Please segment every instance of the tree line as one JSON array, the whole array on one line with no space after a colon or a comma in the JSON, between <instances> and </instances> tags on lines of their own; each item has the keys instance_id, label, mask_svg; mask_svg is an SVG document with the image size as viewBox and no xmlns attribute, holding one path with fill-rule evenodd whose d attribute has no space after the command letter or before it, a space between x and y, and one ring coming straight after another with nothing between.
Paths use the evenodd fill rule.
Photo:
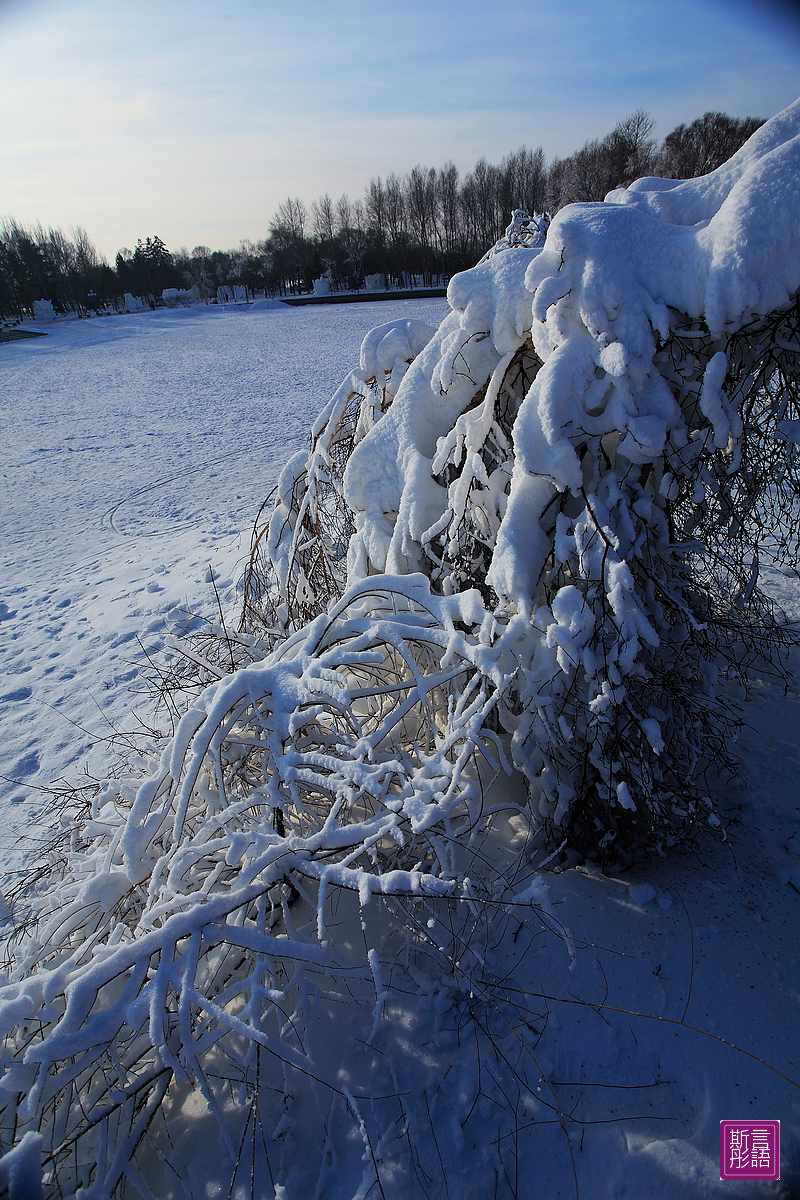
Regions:
<instances>
[{"instance_id":1,"label":"tree line","mask_svg":"<svg viewBox=\"0 0 800 1200\"><path fill-rule=\"evenodd\" d=\"M310 291L315 280L324 277L332 291L360 289L368 276L383 275L388 286L430 285L472 265L502 234L514 209L553 214L568 203L602 200L609 191L647 174L679 179L707 174L725 162L764 121L710 111L691 123L679 125L659 143L652 135L653 119L639 109L602 138L589 140L571 156L546 161L542 148L521 147L494 166L482 157L462 179L452 161L437 169L418 165L403 177L372 178L359 200L344 194L334 201L327 192L308 206L299 198L287 198L269 223L267 236L259 242L243 240L235 251L221 251L202 246L171 253L157 236L140 240L134 250L121 249L112 268L96 250L86 232L78 227L68 236L60 230L25 226L11 218L0 224L0 318L30 316L34 300L49 299L56 312L83 312L119 307L126 292L158 304L164 288L196 289L195 295L211 301L221 286L238 286L271 296Z\"/></svg>"}]
</instances>

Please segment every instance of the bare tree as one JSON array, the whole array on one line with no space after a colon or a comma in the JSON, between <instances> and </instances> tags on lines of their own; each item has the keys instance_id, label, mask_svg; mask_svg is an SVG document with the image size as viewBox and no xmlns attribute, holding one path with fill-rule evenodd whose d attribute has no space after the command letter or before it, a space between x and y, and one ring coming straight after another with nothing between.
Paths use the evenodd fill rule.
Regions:
<instances>
[{"instance_id":1,"label":"bare tree","mask_svg":"<svg viewBox=\"0 0 800 1200\"><path fill-rule=\"evenodd\" d=\"M333 202L329 194L325 193L318 201L313 201L311 207L313 233L320 243L329 243L333 241L335 236L335 218Z\"/></svg>"},{"instance_id":2,"label":"bare tree","mask_svg":"<svg viewBox=\"0 0 800 1200\"><path fill-rule=\"evenodd\" d=\"M692 178L711 172L728 160L764 122L759 118L750 117L738 119L719 112L710 111L688 125L680 124L665 138L658 172L668 178Z\"/></svg>"},{"instance_id":3,"label":"bare tree","mask_svg":"<svg viewBox=\"0 0 800 1200\"><path fill-rule=\"evenodd\" d=\"M449 261L456 254L459 238L459 177L458 170L452 162L448 162L439 172L436 181L436 227L440 251Z\"/></svg>"},{"instance_id":4,"label":"bare tree","mask_svg":"<svg viewBox=\"0 0 800 1200\"><path fill-rule=\"evenodd\" d=\"M418 243L427 251L434 243L436 216L436 169L415 165L406 180L406 198L411 229Z\"/></svg>"},{"instance_id":5,"label":"bare tree","mask_svg":"<svg viewBox=\"0 0 800 1200\"><path fill-rule=\"evenodd\" d=\"M609 177L615 177L607 190L651 173L656 161L656 141L650 136L654 126L653 118L642 109L638 109L629 117L619 123L603 142L609 162Z\"/></svg>"},{"instance_id":6,"label":"bare tree","mask_svg":"<svg viewBox=\"0 0 800 1200\"><path fill-rule=\"evenodd\" d=\"M529 213L542 212L547 208L546 191L547 176L544 153L541 147L532 151L523 145L516 153L509 154L503 161L500 168L503 223L509 223L513 210L521 208Z\"/></svg>"},{"instance_id":7,"label":"bare tree","mask_svg":"<svg viewBox=\"0 0 800 1200\"><path fill-rule=\"evenodd\" d=\"M308 247L304 235L307 218L307 212L304 202L298 198L289 198L279 206L278 211L269 226L270 237L279 268L293 290L310 281L308 257Z\"/></svg>"},{"instance_id":8,"label":"bare tree","mask_svg":"<svg viewBox=\"0 0 800 1200\"><path fill-rule=\"evenodd\" d=\"M653 121L649 114L640 109L621 122L602 139L587 140L582 147L567 159L554 161L552 166L553 180L549 190L552 196L554 209L572 202L602 201L608 192L652 171L656 161L655 140L650 137L653 127Z\"/></svg>"},{"instance_id":9,"label":"bare tree","mask_svg":"<svg viewBox=\"0 0 800 1200\"><path fill-rule=\"evenodd\" d=\"M380 176L370 180L365 193L365 214L368 227L381 247L385 244L387 232L387 197Z\"/></svg>"},{"instance_id":10,"label":"bare tree","mask_svg":"<svg viewBox=\"0 0 800 1200\"><path fill-rule=\"evenodd\" d=\"M351 228L353 220L352 204L346 192L339 197L336 203L335 209L336 215L336 234L341 237Z\"/></svg>"},{"instance_id":11,"label":"bare tree","mask_svg":"<svg viewBox=\"0 0 800 1200\"><path fill-rule=\"evenodd\" d=\"M490 165L485 158L480 158L472 171L466 178L462 192L462 209L467 227L469 241L473 254L482 253L496 241L503 229L500 199L500 173L497 167Z\"/></svg>"},{"instance_id":12,"label":"bare tree","mask_svg":"<svg viewBox=\"0 0 800 1200\"><path fill-rule=\"evenodd\" d=\"M402 183L395 174L391 173L387 178L385 186L386 212L386 220L387 228L392 245L396 249L402 246L406 238L407 232L407 219L404 190Z\"/></svg>"},{"instance_id":13,"label":"bare tree","mask_svg":"<svg viewBox=\"0 0 800 1200\"><path fill-rule=\"evenodd\" d=\"M276 216L270 224L270 232L273 238L286 241L290 244L295 244L303 239L307 218L306 206L300 198L289 198L279 206Z\"/></svg>"}]
</instances>

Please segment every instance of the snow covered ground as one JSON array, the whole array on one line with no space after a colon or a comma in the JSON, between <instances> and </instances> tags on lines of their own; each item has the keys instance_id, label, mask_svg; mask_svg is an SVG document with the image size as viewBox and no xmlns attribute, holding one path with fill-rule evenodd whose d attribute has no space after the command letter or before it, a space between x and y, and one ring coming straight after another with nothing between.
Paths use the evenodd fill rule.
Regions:
<instances>
[{"instance_id":1,"label":"snow covered ground","mask_svg":"<svg viewBox=\"0 0 800 1200\"><path fill-rule=\"evenodd\" d=\"M262 312L207 308L58 323L42 338L0 346L3 505L1 518L3 683L0 695L2 856L7 873L19 865L40 828L48 783L108 771L110 750L101 739L130 721L144 648L155 652L187 608L215 616L211 566L227 612L233 610L253 517L289 454L304 444L314 416L357 357L361 338L370 326L404 315L438 324L447 303L431 300ZM567 936L544 936L536 924L509 925L495 947L494 976L539 993L529 1003L540 1018L518 1028L519 1055L534 1054L545 1091L514 1114L519 1144L513 1195L538 1200L579 1195L585 1200L680 1200L684 1197L790 1197L800 1195L800 752L800 660L790 690L765 677L746 706L743 780L717 797L729 824L727 844L710 835L686 851L615 877L585 867L549 876L535 898ZM459 1038L458 1004L433 996L413 1020L426 1045L410 1043L404 1083L430 1101L432 1145L417 1150L429 1169L439 1151L435 1129L455 1127L475 1099L469 1087L476 1069L473 1042ZM783 1182L763 1184L720 1183L718 1157L720 1119L781 1119ZM422 1171L411 1190L385 1191L388 1200L419 1196L479 1197L498 1121L483 1099L487 1145L466 1142L458 1159L444 1157L437 1179ZM308 1192L288 1151L284 1196L339 1196L335 1170L310 1174ZM795 578L772 572L770 588L794 618L800 620L800 588ZM331 1150L333 1166L354 1153L341 1145ZM344 1061L363 1052L346 1045L332 1049Z\"/></svg>"},{"instance_id":2,"label":"snow covered ground","mask_svg":"<svg viewBox=\"0 0 800 1200\"><path fill-rule=\"evenodd\" d=\"M210 566L227 615L235 606L235 588L245 566L253 520L289 455L307 444L310 425L343 376L357 363L361 339L371 327L399 316L417 316L436 326L448 308L444 299L301 308L200 307L28 325L48 335L0 345L0 570L0 617L4 678L0 691L0 843L6 867L18 865L36 831L47 796L38 790L63 777L77 782L85 769L102 774L108 769L107 737L130 720L145 654L159 649L168 631L180 628L184 608L214 617L218 609L209 573Z\"/></svg>"}]
</instances>

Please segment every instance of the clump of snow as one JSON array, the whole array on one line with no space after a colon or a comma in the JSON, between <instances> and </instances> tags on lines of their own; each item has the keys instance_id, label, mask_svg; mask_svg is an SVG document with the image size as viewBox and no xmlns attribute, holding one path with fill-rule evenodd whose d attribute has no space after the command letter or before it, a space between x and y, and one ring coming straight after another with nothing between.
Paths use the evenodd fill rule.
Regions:
<instances>
[{"instance_id":1,"label":"clump of snow","mask_svg":"<svg viewBox=\"0 0 800 1200\"><path fill-rule=\"evenodd\" d=\"M488 258L509 248L522 246L528 248L543 247L550 222L549 214L534 213L532 216L523 209L513 210L511 222L507 227L504 234L487 253L484 257Z\"/></svg>"},{"instance_id":2,"label":"clump of snow","mask_svg":"<svg viewBox=\"0 0 800 1200\"><path fill-rule=\"evenodd\" d=\"M249 299L246 286L242 285L220 285L217 289L216 299L218 304L247 304Z\"/></svg>"},{"instance_id":3,"label":"clump of snow","mask_svg":"<svg viewBox=\"0 0 800 1200\"><path fill-rule=\"evenodd\" d=\"M33 302L34 320L55 320L55 313L51 300L40 299Z\"/></svg>"},{"instance_id":4,"label":"clump of snow","mask_svg":"<svg viewBox=\"0 0 800 1200\"><path fill-rule=\"evenodd\" d=\"M44 1139L41 1135L29 1130L15 1146L0 1157L0 1183L4 1184L7 1191L8 1200L43 1200L44 1195L41 1172L41 1153Z\"/></svg>"},{"instance_id":5,"label":"clump of snow","mask_svg":"<svg viewBox=\"0 0 800 1200\"><path fill-rule=\"evenodd\" d=\"M169 288L162 289L162 300L166 303L168 307L174 307L178 304L188 305L199 300L199 290L195 285L192 289Z\"/></svg>"}]
</instances>

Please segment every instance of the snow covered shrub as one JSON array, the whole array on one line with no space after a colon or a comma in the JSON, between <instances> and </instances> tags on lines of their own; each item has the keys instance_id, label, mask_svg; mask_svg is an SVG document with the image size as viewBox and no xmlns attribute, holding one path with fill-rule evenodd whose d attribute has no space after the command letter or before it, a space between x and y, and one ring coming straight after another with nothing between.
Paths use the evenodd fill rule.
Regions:
<instances>
[{"instance_id":1,"label":"snow covered shrub","mask_svg":"<svg viewBox=\"0 0 800 1200\"><path fill-rule=\"evenodd\" d=\"M436 332L422 321L402 319L374 328L363 341L359 367L348 375L318 417L311 432L311 451L300 451L290 459L280 478L275 507L266 523L257 520L246 578L242 628L260 633L264 645L271 647L290 630L296 630L342 595L346 585L347 550L353 529L351 512L342 497L342 476L354 448L391 404L410 363Z\"/></svg>"},{"instance_id":2,"label":"snow covered shrub","mask_svg":"<svg viewBox=\"0 0 800 1200\"><path fill-rule=\"evenodd\" d=\"M735 717L717 691L720 672L743 671L749 657L787 636L758 587L758 560L778 548L796 562L798 372L796 323L800 260L797 208L800 107L795 106L766 124L725 166L702 180L643 180L597 204L568 206L551 223L544 249L507 248L452 281L448 294L454 311L411 368L390 411L350 456L343 487L356 526L349 548L349 580L378 573L423 572L443 594L475 586L499 619L498 646L514 647L518 668L498 710L505 729L513 730L512 759L527 778L534 811L551 837L604 860L621 861L673 842L709 813L707 767L722 764Z\"/></svg>"},{"instance_id":3,"label":"snow covered shrub","mask_svg":"<svg viewBox=\"0 0 800 1200\"><path fill-rule=\"evenodd\" d=\"M424 578L365 580L265 660L221 679L185 714L155 773L136 790L115 783L93 798L91 817L76 834L61 886L33 899L38 925L21 940L0 1007L5 1072L0 1097L0 1128L5 1142L35 1131L42 1135L47 1180L53 1194L83 1185L82 1197L108 1197L125 1182L159 1175L158 1161L180 1162L174 1151L191 1123L185 1110L196 1092L226 1136L263 1080L262 1049L289 1073L279 1094L292 1095L288 1076L306 1075L359 1109L320 1043L319 1014L346 1000L370 1020L359 1036L372 1038L380 1022L397 948L386 956L385 937L403 932L403 911L365 923L369 900L467 901L484 896L479 860L487 858L485 790L502 762L503 750L487 719L500 691L471 662L475 649L455 627L473 623L483 609L477 594L432 598ZM344 893L352 894L355 906L342 936ZM480 960L465 942L460 970ZM137 1150L143 1151L147 1167L132 1164Z\"/></svg>"},{"instance_id":4,"label":"snow covered shrub","mask_svg":"<svg viewBox=\"0 0 800 1200\"><path fill-rule=\"evenodd\" d=\"M530 856L542 841L617 865L675 842L701 820L717 825L704 775L722 760L733 723L725 680L789 635L757 586L761 558L796 564L799 471L800 103L764 125L731 161L703 180L641 180L602 203L566 207L542 236L520 215L486 259L450 282L451 313L435 333L418 322L395 322L368 335L360 362L315 424L310 452L293 457L281 477L275 510L255 534L241 631L233 637L221 626L217 653L186 652L208 681L183 715L151 778L102 790L50 883L30 898L30 916L0 998L2 1142L42 1152L48 1195L194 1194L217 1180L232 1196L247 1141L251 1181L266 1179L285 1196L340 1194L415 1194L426 1180L491 1194L515 1175L520 1113L538 1113L547 1082L529 1043L546 1018L492 975L492 953L521 904L542 929L556 929ZM456 1178L465 1138L484 1149L481 1180ZM222 1130L224 1170L214 1153L192 1164L199 1131ZM451 1110L435 1129L424 1077ZM491 1104L498 1138L485 1147L480 1125ZM458 1014L456 1041L441 1038L443 1013ZM514 768L527 789L494 777ZM551 1117L567 1125L552 1088ZM291 1148L295 1120L307 1141Z\"/></svg>"},{"instance_id":5,"label":"snow covered shrub","mask_svg":"<svg viewBox=\"0 0 800 1200\"><path fill-rule=\"evenodd\" d=\"M282 478L277 509L256 545L244 627L283 632L300 626L361 577L422 573L441 596L476 588L495 621L483 661L514 658L492 719L511 736L511 760L528 782L533 812L547 838L581 853L620 863L681 839L700 821L718 824L709 799L708 770L728 767L738 714L718 688L792 637L757 584L764 554L797 562L797 232L794 221L797 106L770 121L721 169L698 181L641 180L598 204L568 206L552 223L517 212L506 234L476 268L453 279L448 294L453 311L424 349L409 343L397 359L405 376L391 406L365 391L381 373L373 360L379 339L392 347L399 331L379 330L365 346L361 373L345 383L317 424L311 454L295 456Z\"/></svg>"}]
</instances>

